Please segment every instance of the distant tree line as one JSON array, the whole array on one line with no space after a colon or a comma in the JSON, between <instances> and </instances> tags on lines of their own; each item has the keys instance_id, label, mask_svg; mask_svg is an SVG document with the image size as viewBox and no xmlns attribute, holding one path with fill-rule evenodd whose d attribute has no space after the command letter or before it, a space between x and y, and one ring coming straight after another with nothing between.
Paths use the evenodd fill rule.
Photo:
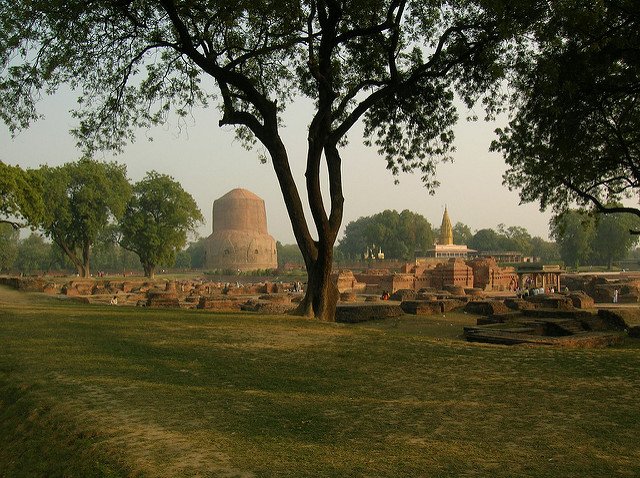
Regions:
<instances>
[{"instance_id":1,"label":"distant tree line","mask_svg":"<svg viewBox=\"0 0 640 478\"><path fill-rule=\"evenodd\" d=\"M561 258L568 266L577 267L587 265L595 265L611 267L614 262L626 258L638 242L638 235L630 234L629 230L640 230L640 218L632 214L595 214L582 210L570 209L558 215L551 221L551 234L555 239L558 245Z\"/></svg>"},{"instance_id":2,"label":"distant tree line","mask_svg":"<svg viewBox=\"0 0 640 478\"><path fill-rule=\"evenodd\" d=\"M202 237L188 244L188 236L204 218L193 199L172 177L152 171L136 184L129 184L124 165L85 159L59 166L25 170L0 163L0 270L28 273L75 270L79 276L88 277L93 270L117 273L142 269L151 278L157 266L185 269L200 269L205 267L206 240ZM484 228L473 232L469 226L459 222L453 227L454 242L481 252L516 252L548 262L564 261L568 266L601 265L611 267L613 263L628 256L639 239L628 231L640 230L640 218L631 214L604 215L586 211L569 209L553 218L550 224L552 242L533 236L523 227L498 225L496 229ZM410 211L386 210L380 213L358 219L348 224L335 252L337 260L361 259L367 250L382 251L388 259L411 260L432 248L440 232L423 216ZM305 264L297 244L285 245L277 242L279 268L289 264ZM31 236L21 239L18 228L29 226L32 230Z\"/></svg>"},{"instance_id":3,"label":"distant tree line","mask_svg":"<svg viewBox=\"0 0 640 478\"><path fill-rule=\"evenodd\" d=\"M381 213L357 219L346 226L344 235L338 246L339 257L346 259L360 259L368 248L373 246L382 249L387 259L411 260L418 256L424 255L427 250L432 249L439 234L439 229L433 228L427 219L416 213L406 210L399 213L393 210L387 210ZM556 244L537 237L532 237L526 229L518 226L507 227L501 223L496 230L490 228L480 229L474 233L469 226L459 222L453 228L454 243L468 246L472 249L484 252L518 252L525 256L536 256L545 261L552 261L560 259Z\"/></svg>"},{"instance_id":4,"label":"distant tree line","mask_svg":"<svg viewBox=\"0 0 640 478\"><path fill-rule=\"evenodd\" d=\"M638 241L638 237L630 234L630 230L640 230L640 219L631 214L606 215L586 211L570 210L553 218L550 224L552 242L532 235L524 227L499 224L496 229L484 228L473 232L469 226L459 222L453 227L454 243L463 245L480 252L517 252L526 257L534 257L544 262L564 262L567 266L598 265L611 267L613 263L629 256ZM344 235L337 248L337 257L344 259L362 259L365 252L374 245L382 250L388 259L411 260L432 248L439 234L439 229L433 228L427 219L420 215L407 210L400 212L388 210L381 213L357 219L346 226Z\"/></svg>"},{"instance_id":5,"label":"distant tree line","mask_svg":"<svg viewBox=\"0 0 640 478\"><path fill-rule=\"evenodd\" d=\"M0 162L0 213L2 220L2 241L10 244L2 257L2 270L16 269L23 272L40 271L73 267L80 277L90 277L92 269L125 270L134 268L136 255L147 277L153 277L156 267L174 265L178 255L186 245L188 236L204 218L193 198L170 176L151 171L138 183L131 185L126 176L126 166L111 162L100 162L85 157L76 162L55 167L43 166L37 169L26 170ZM42 234L32 234L28 239L20 240L14 229L25 225Z\"/></svg>"}]
</instances>

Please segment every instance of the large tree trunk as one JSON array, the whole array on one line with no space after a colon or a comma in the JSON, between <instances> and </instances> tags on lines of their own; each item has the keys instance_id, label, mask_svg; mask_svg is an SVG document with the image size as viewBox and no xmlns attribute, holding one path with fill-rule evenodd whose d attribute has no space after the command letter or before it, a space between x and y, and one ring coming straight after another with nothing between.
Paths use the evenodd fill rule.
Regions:
<instances>
[{"instance_id":1,"label":"large tree trunk","mask_svg":"<svg viewBox=\"0 0 640 478\"><path fill-rule=\"evenodd\" d=\"M85 255L83 250L83 259L81 260L73 249L65 242L54 236L53 239L55 243L59 246L71 261L76 268L78 276L84 278L90 278L89 261L88 256L88 252L85 259Z\"/></svg>"},{"instance_id":2,"label":"large tree trunk","mask_svg":"<svg viewBox=\"0 0 640 478\"><path fill-rule=\"evenodd\" d=\"M142 263L145 277L152 279L154 279L155 275L155 266L151 264L146 263Z\"/></svg>"},{"instance_id":3,"label":"large tree trunk","mask_svg":"<svg viewBox=\"0 0 640 478\"><path fill-rule=\"evenodd\" d=\"M82 248L82 258L81 262L83 272L82 277L86 278L90 278L90 250L91 246L87 243L85 243Z\"/></svg>"},{"instance_id":4,"label":"large tree trunk","mask_svg":"<svg viewBox=\"0 0 640 478\"><path fill-rule=\"evenodd\" d=\"M308 262L307 269L308 281L304 298L300 305L300 311L304 316L316 318L325 321L335 321L336 308L339 295L337 286L331 278L332 266L332 247L327 250L319 250L317 259Z\"/></svg>"}]
</instances>

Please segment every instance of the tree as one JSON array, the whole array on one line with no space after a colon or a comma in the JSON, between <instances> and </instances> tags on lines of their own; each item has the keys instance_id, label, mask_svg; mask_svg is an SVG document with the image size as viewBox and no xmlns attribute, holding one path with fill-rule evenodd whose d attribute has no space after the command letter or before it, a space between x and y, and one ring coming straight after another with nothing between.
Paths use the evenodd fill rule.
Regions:
<instances>
[{"instance_id":1,"label":"tree","mask_svg":"<svg viewBox=\"0 0 640 478\"><path fill-rule=\"evenodd\" d=\"M524 228L519 226L511 226L507 227L503 224L498 224L498 233L501 237L501 249L507 251L517 251L526 256L531 255L533 250L532 242L532 238L528 231Z\"/></svg>"},{"instance_id":2,"label":"tree","mask_svg":"<svg viewBox=\"0 0 640 478\"><path fill-rule=\"evenodd\" d=\"M194 232L198 223L204 219L194 199L172 177L151 171L139 182L134 185L133 192L120 223L122 236L120 243L124 248L134 252L139 256L146 277L154 278L156 265L172 266L179 251L186 245L188 232Z\"/></svg>"},{"instance_id":3,"label":"tree","mask_svg":"<svg viewBox=\"0 0 640 478\"><path fill-rule=\"evenodd\" d=\"M15 263L15 267L18 271L29 274L38 271L44 271L48 270L51 262L51 244L47 242L40 234L35 233L31 233L28 237L19 241L18 252Z\"/></svg>"},{"instance_id":4,"label":"tree","mask_svg":"<svg viewBox=\"0 0 640 478\"><path fill-rule=\"evenodd\" d=\"M74 163L70 163L57 167L44 166L34 172L40 188L40 194L46 207L42 216L36 221L30 221L31 226L41 229L67 256L81 277L90 278L90 257L91 249L102 230L113 220L119 218L122 214L130 193L130 186L126 177L126 166L115 163L100 162L85 158Z\"/></svg>"},{"instance_id":5,"label":"tree","mask_svg":"<svg viewBox=\"0 0 640 478\"><path fill-rule=\"evenodd\" d=\"M482 252L489 252L502 250L500 237L497 232L490 228L486 228L476 231L476 232L468 243L469 248Z\"/></svg>"},{"instance_id":6,"label":"tree","mask_svg":"<svg viewBox=\"0 0 640 478\"><path fill-rule=\"evenodd\" d=\"M91 269L94 270L108 271L120 273L137 269L141 266L136 254L121 247L118 242L120 237L120 233L116 224L109 224L101 231L96 240L92 249L91 260Z\"/></svg>"},{"instance_id":7,"label":"tree","mask_svg":"<svg viewBox=\"0 0 640 478\"><path fill-rule=\"evenodd\" d=\"M288 264L304 265L304 260L297 244L283 244L278 241L277 240L276 245L278 261L278 268L283 269L287 263Z\"/></svg>"},{"instance_id":8,"label":"tree","mask_svg":"<svg viewBox=\"0 0 640 478\"><path fill-rule=\"evenodd\" d=\"M593 240L593 262L597 264L606 265L611 270L613 262L625 258L630 251L638 242L638 235L629 235L628 230L636 230L640 229L640 221L637 216L629 214L617 214L615 215L598 215L595 230L595 234Z\"/></svg>"},{"instance_id":9,"label":"tree","mask_svg":"<svg viewBox=\"0 0 640 478\"><path fill-rule=\"evenodd\" d=\"M469 244L473 236L473 234L470 227L458 221L453 227L453 240L454 244L458 244L465 245Z\"/></svg>"},{"instance_id":10,"label":"tree","mask_svg":"<svg viewBox=\"0 0 640 478\"><path fill-rule=\"evenodd\" d=\"M190 260L190 267L194 269L201 269L205 266L206 246L206 238L199 238L195 241L190 243L185 251L189 254Z\"/></svg>"},{"instance_id":11,"label":"tree","mask_svg":"<svg viewBox=\"0 0 640 478\"><path fill-rule=\"evenodd\" d=\"M626 212L640 216L640 209L612 203L628 197L638 197L640 181L640 17L637 2L630 0L585 3L576 1L552 2L545 21L539 23L535 32L536 46L518 65L513 80L512 117L507 128L497 130L498 138L492 145L493 150L501 151L509 167L503 181L512 189L519 189L521 199L526 202L538 201L542 209L552 207L558 215L576 202L581 206L590 205L602 213Z\"/></svg>"},{"instance_id":12,"label":"tree","mask_svg":"<svg viewBox=\"0 0 640 478\"><path fill-rule=\"evenodd\" d=\"M430 223L421 215L405 210L400 213L394 210L387 210L372 216L362 217L357 220L347 224L344 235L340 242L338 247L345 256L355 258L361 258L368 249L374 246L382 249L386 258L395 259L409 259L415 256L416 251L425 251L433 246L434 238Z\"/></svg>"},{"instance_id":13,"label":"tree","mask_svg":"<svg viewBox=\"0 0 640 478\"><path fill-rule=\"evenodd\" d=\"M438 160L450 158L455 121L454 90L469 106L482 96L490 104L495 98L508 49L520 45L512 41L537 14L537 2L479 1L426 2L415 0L306 0L291 3L277 0L233 2L211 0L111 2L24 0L5 4L0 11L0 63L4 71L0 80L0 115L13 132L36 119L35 101L40 90L53 91L64 82L81 91L76 134L86 149L120 149L134 136L136 128L165 122L171 110L185 116L194 105L205 105L217 95L222 113L221 125L231 125L246 143L260 142L273 165L298 245L305 261L309 281L299 311L305 315L333 321L338 292L330 278L333 249L341 224L344 200L341 173L341 151L353 126L362 121L367 144L376 146L392 172L419 170L429 190L438 185L433 176ZM315 234L311 231L291 168L289 154L281 136L281 114L288 104L302 96L309 98L314 108L308 128L305 183ZM324 200L320 177L323 161L328 175L328 201ZM211 78L217 88L213 92L203 78Z\"/></svg>"},{"instance_id":14,"label":"tree","mask_svg":"<svg viewBox=\"0 0 640 478\"><path fill-rule=\"evenodd\" d=\"M189 253L185 250L181 250L176 253L175 261L173 265L177 268L182 269L191 269L191 257Z\"/></svg>"},{"instance_id":15,"label":"tree","mask_svg":"<svg viewBox=\"0 0 640 478\"><path fill-rule=\"evenodd\" d=\"M18 253L18 247L19 231L10 224L0 223L0 271L6 271L12 268Z\"/></svg>"},{"instance_id":16,"label":"tree","mask_svg":"<svg viewBox=\"0 0 640 478\"><path fill-rule=\"evenodd\" d=\"M559 247L561 257L565 264L577 267L589 263L592 252L592 246L595 229L594 221L593 217L583 211L573 210L568 210L563 213L553 218L550 225L551 235L556 241Z\"/></svg>"},{"instance_id":17,"label":"tree","mask_svg":"<svg viewBox=\"0 0 640 478\"><path fill-rule=\"evenodd\" d=\"M542 262L546 263L553 262L557 262L561 259L558 244L554 242L547 241L540 237L536 236L531 239L532 255L537 258Z\"/></svg>"},{"instance_id":18,"label":"tree","mask_svg":"<svg viewBox=\"0 0 640 478\"><path fill-rule=\"evenodd\" d=\"M37 187L34 184L34 179L30 171L25 171L18 167L7 165L0 160L0 224L4 223L9 224L17 229L26 225L20 222L20 219L26 219L27 221L36 222L42 214L44 209L42 198L38 193Z\"/></svg>"}]
</instances>

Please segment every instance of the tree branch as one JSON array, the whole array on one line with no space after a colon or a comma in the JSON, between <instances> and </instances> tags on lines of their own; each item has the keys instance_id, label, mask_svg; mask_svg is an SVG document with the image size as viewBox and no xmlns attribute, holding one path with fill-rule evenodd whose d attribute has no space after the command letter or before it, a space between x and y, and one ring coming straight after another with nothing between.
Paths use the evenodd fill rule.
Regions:
<instances>
[{"instance_id":1,"label":"tree branch","mask_svg":"<svg viewBox=\"0 0 640 478\"><path fill-rule=\"evenodd\" d=\"M596 207L597 211L604 214L627 213L640 217L640 209L622 206L608 206L604 204L595 196L573 185L571 181L565 179L562 182L565 186L574 192L579 197L592 203ZM640 230L629 229L629 233L635 235L640 235Z\"/></svg>"}]
</instances>

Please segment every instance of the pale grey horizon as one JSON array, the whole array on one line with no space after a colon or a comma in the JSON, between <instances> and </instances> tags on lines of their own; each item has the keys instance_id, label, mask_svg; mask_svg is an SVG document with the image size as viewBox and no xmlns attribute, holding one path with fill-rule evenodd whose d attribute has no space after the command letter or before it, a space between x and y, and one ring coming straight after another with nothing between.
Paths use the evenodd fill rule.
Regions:
<instances>
[{"instance_id":1,"label":"pale grey horizon","mask_svg":"<svg viewBox=\"0 0 640 478\"><path fill-rule=\"evenodd\" d=\"M485 228L495 228L500 224L525 227L531 235L548 239L550 212L539 212L537 204L520 205L517 191L512 192L502 185L502 175L506 167L501 155L487 151L497 124L482 122L466 122L464 110L456 130L454 163L439 164L436 175L441 184L432 197L422 185L419 174L400 174L398 186L375 149L362 145L362 128L354 128L343 151L344 218L339 238L348 222L389 209L402 210L407 209L425 216L433 227L439 227L446 204L452 223L463 222L474 231ZM200 236L208 236L212 231L211 214L213 201L236 187L251 190L265 201L269 231L275 239L285 244L296 242L271 163L261 164L258 158L259 148L249 152L236 142L231 128L218 128L219 113L215 107L195 110L186 124L165 126L139 132L135 143L127 146L123 153L115 156L110 153L99 154L96 159L114 160L126 164L129 178L135 183L151 170L171 175L193 196L205 217L205 223L197 230ZM76 104L73 95L67 91L42 99L38 110L46 116L12 139L5 124L0 130L0 161L25 168L35 168L42 164L57 165L76 160L81 156L69 131L75 124L68 111ZM293 104L285 114L283 135L301 196L305 199L304 178L307 125L310 117L308 109L301 100Z\"/></svg>"}]
</instances>

